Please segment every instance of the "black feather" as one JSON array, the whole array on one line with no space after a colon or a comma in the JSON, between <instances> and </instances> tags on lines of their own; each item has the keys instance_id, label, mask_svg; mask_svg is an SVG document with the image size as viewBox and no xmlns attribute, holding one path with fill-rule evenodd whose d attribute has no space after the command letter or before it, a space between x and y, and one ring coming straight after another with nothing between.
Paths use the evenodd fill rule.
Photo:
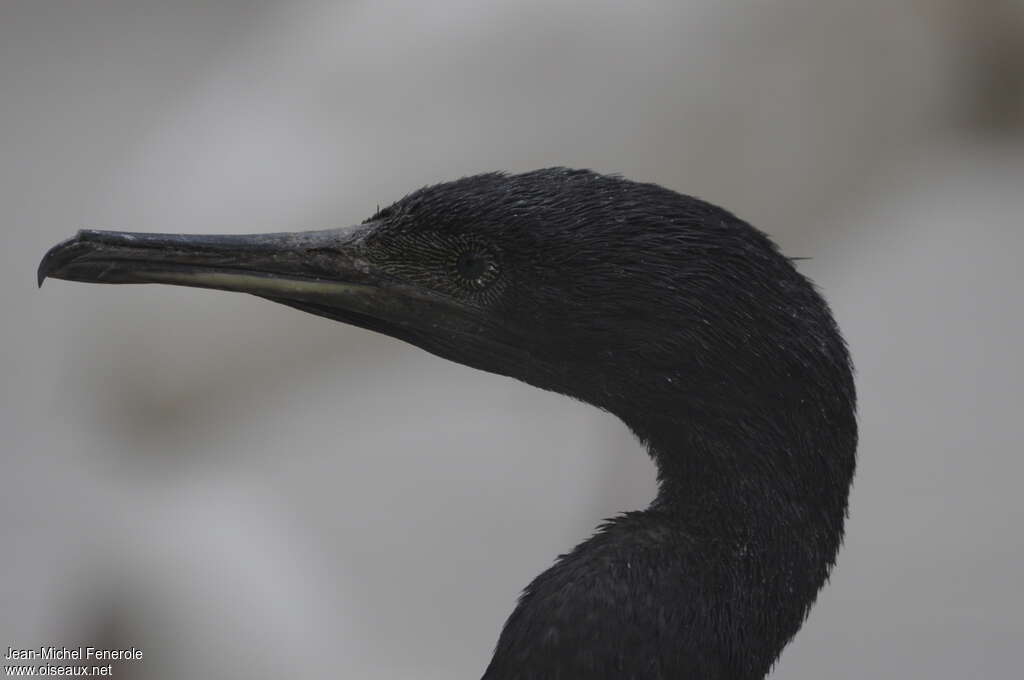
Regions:
<instances>
[{"instance_id":1,"label":"black feather","mask_svg":"<svg viewBox=\"0 0 1024 680\"><path fill-rule=\"evenodd\" d=\"M663 188L585 171L553 168L516 175L483 174L419 190L376 214L368 243L376 261L400 278L459 297L494 321L493 338L528 350L529 361L432 339L416 343L449 358L581 399L618 415L646 445L658 468L660 492L648 509L612 519L530 584L504 628L484 679L750 679L763 677L803 622L836 557L842 538L857 441L854 382L848 353L823 297L767 236L720 207ZM441 263L466 246L489 248L500 265L500 277L480 291L457 291Z\"/></svg>"}]
</instances>

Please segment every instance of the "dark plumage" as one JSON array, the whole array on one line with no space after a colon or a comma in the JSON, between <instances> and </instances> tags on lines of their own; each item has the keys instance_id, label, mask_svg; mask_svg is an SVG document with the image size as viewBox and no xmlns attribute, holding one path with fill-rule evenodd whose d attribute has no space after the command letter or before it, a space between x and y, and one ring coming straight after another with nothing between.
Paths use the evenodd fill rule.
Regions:
<instances>
[{"instance_id":1,"label":"dark plumage","mask_svg":"<svg viewBox=\"0 0 1024 680\"><path fill-rule=\"evenodd\" d=\"M750 679L763 677L801 624L828 574L841 542L857 442L854 387L848 354L824 300L764 234L719 207L662 188L583 171L554 168L516 175L486 174L420 189L354 228L267 236L195 237L87 231L51 250L40 265L40 281L46 276L111 283L159 282L251 292L304 310L399 337L443 357L581 399L620 417L645 444L659 471L659 492L650 507L608 521L527 587L501 634L484 680L605 678L656 679Z\"/></svg>"}]
</instances>

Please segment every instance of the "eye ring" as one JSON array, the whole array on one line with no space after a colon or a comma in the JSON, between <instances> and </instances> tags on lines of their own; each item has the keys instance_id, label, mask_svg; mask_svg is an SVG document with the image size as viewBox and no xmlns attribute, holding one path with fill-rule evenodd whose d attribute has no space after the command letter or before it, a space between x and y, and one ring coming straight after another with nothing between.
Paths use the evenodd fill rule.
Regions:
<instances>
[{"instance_id":1,"label":"eye ring","mask_svg":"<svg viewBox=\"0 0 1024 680\"><path fill-rule=\"evenodd\" d=\"M498 259L493 251L478 244L469 244L458 251L455 255L451 264L452 273L460 286L473 291L479 291L488 287L498 277Z\"/></svg>"}]
</instances>

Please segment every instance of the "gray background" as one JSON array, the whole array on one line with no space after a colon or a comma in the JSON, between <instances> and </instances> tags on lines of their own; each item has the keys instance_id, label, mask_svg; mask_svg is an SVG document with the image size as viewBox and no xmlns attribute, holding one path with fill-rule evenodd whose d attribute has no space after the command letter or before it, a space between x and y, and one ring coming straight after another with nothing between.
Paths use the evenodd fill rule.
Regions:
<instances>
[{"instance_id":1,"label":"gray background","mask_svg":"<svg viewBox=\"0 0 1024 680\"><path fill-rule=\"evenodd\" d=\"M35 291L34 268L46 248L84 226L150 231L249 232L349 225L420 185L488 169L522 170L557 164L621 173L719 202L772 234L826 292L858 363L862 441L847 542L828 587L773 678L1005 678L1020 673L1022 592L1021 315L1024 178L1024 4L1018 0L825 0L618 2L407 0L403 2L188 2L0 0L0 209L4 232L0 286L3 326L0 486L0 645L136 645L146 660L114 669L120 678L329 676L371 678L478 678L519 589L604 517L646 504L653 492L653 472L639 446L613 417L512 381L453 365L400 343L244 296L162 287L95 287L54 281Z\"/></svg>"}]
</instances>

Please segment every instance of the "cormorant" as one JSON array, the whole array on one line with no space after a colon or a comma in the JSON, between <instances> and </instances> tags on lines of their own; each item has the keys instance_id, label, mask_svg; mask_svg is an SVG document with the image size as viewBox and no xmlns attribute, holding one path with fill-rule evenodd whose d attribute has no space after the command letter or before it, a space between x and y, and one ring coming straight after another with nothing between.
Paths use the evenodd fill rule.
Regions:
<instances>
[{"instance_id":1,"label":"cormorant","mask_svg":"<svg viewBox=\"0 0 1024 680\"><path fill-rule=\"evenodd\" d=\"M658 470L659 493L648 508L614 517L529 584L504 627L483 680L656 679L762 679L804 620L833 563L842 538L856 449L855 394L849 355L825 301L766 235L719 207L657 186L580 170L553 168L518 174L482 174L419 189L354 227L295 233L219 236L151 234L85 230L50 250L40 264L38 276L99 283L161 283L244 292L407 341L442 357L580 399L619 416L646 446Z\"/></svg>"}]
</instances>

